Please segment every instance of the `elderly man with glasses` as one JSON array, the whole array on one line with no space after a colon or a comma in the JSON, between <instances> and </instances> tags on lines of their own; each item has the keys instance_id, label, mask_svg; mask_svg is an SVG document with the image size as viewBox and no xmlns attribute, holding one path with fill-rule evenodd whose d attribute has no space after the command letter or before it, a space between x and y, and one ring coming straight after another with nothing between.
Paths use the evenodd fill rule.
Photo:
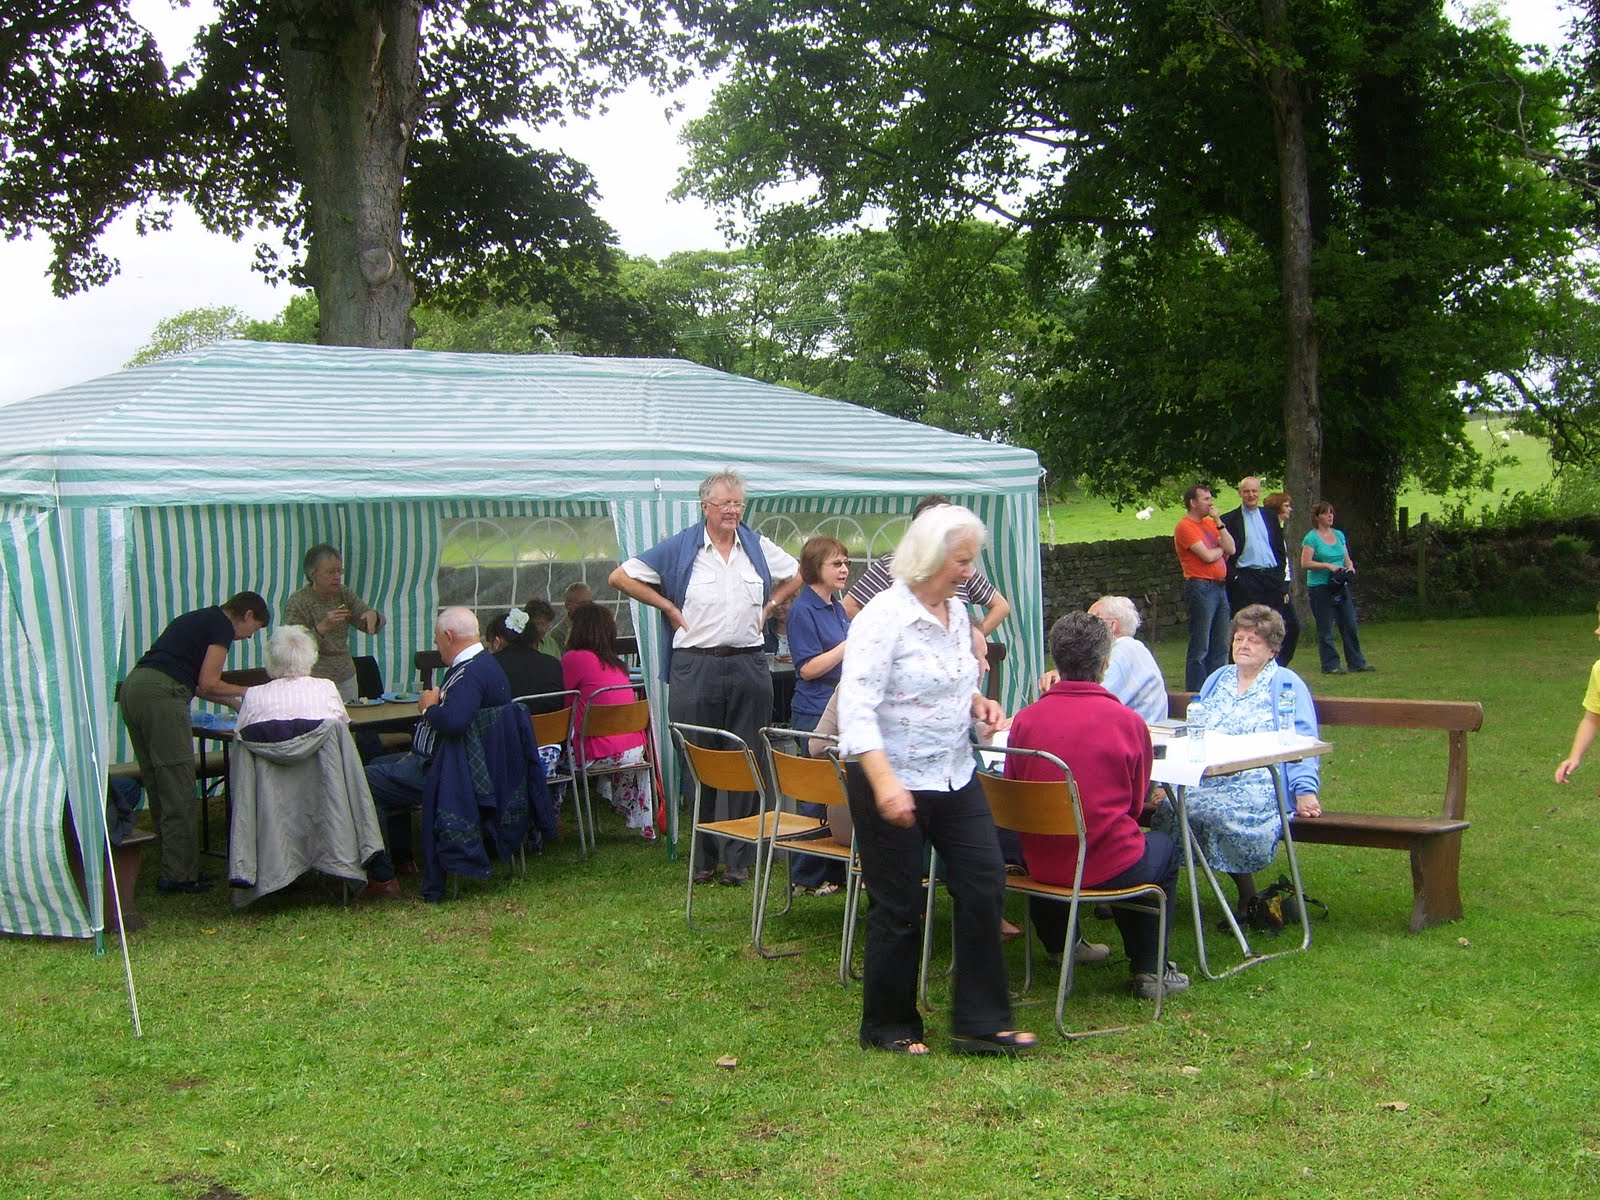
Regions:
<instances>
[{"instance_id":1,"label":"elderly man with glasses","mask_svg":"<svg viewBox=\"0 0 1600 1200\"><path fill-rule=\"evenodd\" d=\"M772 713L772 682L763 650L763 628L770 614L797 591L801 583L796 559L744 523L745 483L737 473L728 470L708 477L698 488L703 520L622 563L608 578L612 588L661 612L668 640L659 675L669 684L668 709L671 720L728 730L754 745ZM754 858L754 847L707 836L698 850L696 882L711 882L720 855L725 885L744 884ZM709 800L715 814L702 813L703 819L726 820L755 813L755 794L718 792Z\"/></svg>"}]
</instances>

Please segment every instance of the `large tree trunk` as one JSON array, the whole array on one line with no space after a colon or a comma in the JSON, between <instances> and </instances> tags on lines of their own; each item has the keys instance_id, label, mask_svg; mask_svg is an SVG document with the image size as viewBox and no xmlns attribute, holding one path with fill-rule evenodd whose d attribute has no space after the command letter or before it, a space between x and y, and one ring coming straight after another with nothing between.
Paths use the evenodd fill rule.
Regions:
<instances>
[{"instance_id":1,"label":"large tree trunk","mask_svg":"<svg viewBox=\"0 0 1600 1200\"><path fill-rule=\"evenodd\" d=\"M1297 502L1286 536L1287 546L1296 547L1309 525L1309 505L1321 490L1322 456L1322 418L1318 387L1319 355L1311 280L1312 239L1309 184L1304 124L1305 103L1301 83L1291 66L1294 53L1287 25L1286 0L1261 0L1263 31L1271 59L1266 63L1266 85L1273 112L1279 176L1281 233L1280 265L1287 362L1283 408L1285 447L1285 488Z\"/></svg>"},{"instance_id":2,"label":"large tree trunk","mask_svg":"<svg viewBox=\"0 0 1600 1200\"><path fill-rule=\"evenodd\" d=\"M308 210L308 241L305 274L319 301L321 344L404 348L411 343L415 287L405 263L401 219L401 197L412 134L418 116L421 5L415 0L291 0L279 37L288 127Z\"/></svg>"}]
</instances>

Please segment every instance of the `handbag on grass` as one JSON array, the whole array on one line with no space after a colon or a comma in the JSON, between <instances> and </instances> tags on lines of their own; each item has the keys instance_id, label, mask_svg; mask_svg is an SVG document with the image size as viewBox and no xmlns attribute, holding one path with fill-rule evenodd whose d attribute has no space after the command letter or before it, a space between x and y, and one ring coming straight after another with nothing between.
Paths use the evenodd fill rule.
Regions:
<instances>
[{"instance_id":1,"label":"handbag on grass","mask_svg":"<svg viewBox=\"0 0 1600 1200\"><path fill-rule=\"evenodd\" d=\"M1320 910L1325 919L1329 914L1328 905L1301 893L1297 899L1293 886L1285 876L1280 875L1279 880L1261 891L1248 902L1244 916L1244 924L1251 929L1264 932L1269 936L1276 936L1287 923L1300 920L1301 906Z\"/></svg>"}]
</instances>

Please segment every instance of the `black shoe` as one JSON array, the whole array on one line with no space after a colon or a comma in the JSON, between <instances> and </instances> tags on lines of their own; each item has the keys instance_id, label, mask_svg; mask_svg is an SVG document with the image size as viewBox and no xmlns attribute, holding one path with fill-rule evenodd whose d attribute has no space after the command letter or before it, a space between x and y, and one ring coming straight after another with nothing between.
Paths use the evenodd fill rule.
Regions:
<instances>
[{"instance_id":1,"label":"black shoe","mask_svg":"<svg viewBox=\"0 0 1600 1200\"><path fill-rule=\"evenodd\" d=\"M1375 672L1376 668L1372 664L1368 663L1353 669L1354 671L1362 673Z\"/></svg>"},{"instance_id":2,"label":"black shoe","mask_svg":"<svg viewBox=\"0 0 1600 1200\"><path fill-rule=\"evenodd\" d=\"M1347 673L1344 667L1336 667L1331 669L1323 669L1322 673L1326 675L1343 675Z\"/></svg>"},{"instance_id":3,"label":"black shoe","mask_svg":"<svg viewBox=\"0 0 1600 1200\"><path fill-rule=\"evenodd\" d=\"M163 875L157 877L156 886L159 892L170 894L197 894L206 892L212 889L213 881L204 877L196 880L186 881L173 881Z\"/></svg>"}]
</instances>

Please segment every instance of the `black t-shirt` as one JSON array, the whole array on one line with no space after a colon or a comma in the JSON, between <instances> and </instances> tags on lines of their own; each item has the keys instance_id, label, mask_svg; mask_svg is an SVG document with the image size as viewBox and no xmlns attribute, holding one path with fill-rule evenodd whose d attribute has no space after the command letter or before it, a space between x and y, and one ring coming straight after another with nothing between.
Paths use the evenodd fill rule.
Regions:
<instances>
[{"instance_id":1,"label":"black t-shirt","mask_svg":"<svg viewBox=\"0 0 1600 1200\"><path fill-rule=\"evenodd\" d=\"M197 686L199 673L207 651L213 645L229 647L234 639L233 621L219 605L179 615L169 624L136 666L157 669L192 689Z\"/></svg>"},{"instance_id":2,"label":"black t-shirt","mask_svg":"<svg viewBox=\"0 0 1600 1200\"><path fill-rule=\"evenodd\" d=\"M564 685L560 661L529 646L512 644L503 647L492 656L506 673L513 697L519 697L563 690ZM554 711L564 706L560 700L540 702L529 706L532 711L543 712Z\"/></svg>"}]
</instances>

